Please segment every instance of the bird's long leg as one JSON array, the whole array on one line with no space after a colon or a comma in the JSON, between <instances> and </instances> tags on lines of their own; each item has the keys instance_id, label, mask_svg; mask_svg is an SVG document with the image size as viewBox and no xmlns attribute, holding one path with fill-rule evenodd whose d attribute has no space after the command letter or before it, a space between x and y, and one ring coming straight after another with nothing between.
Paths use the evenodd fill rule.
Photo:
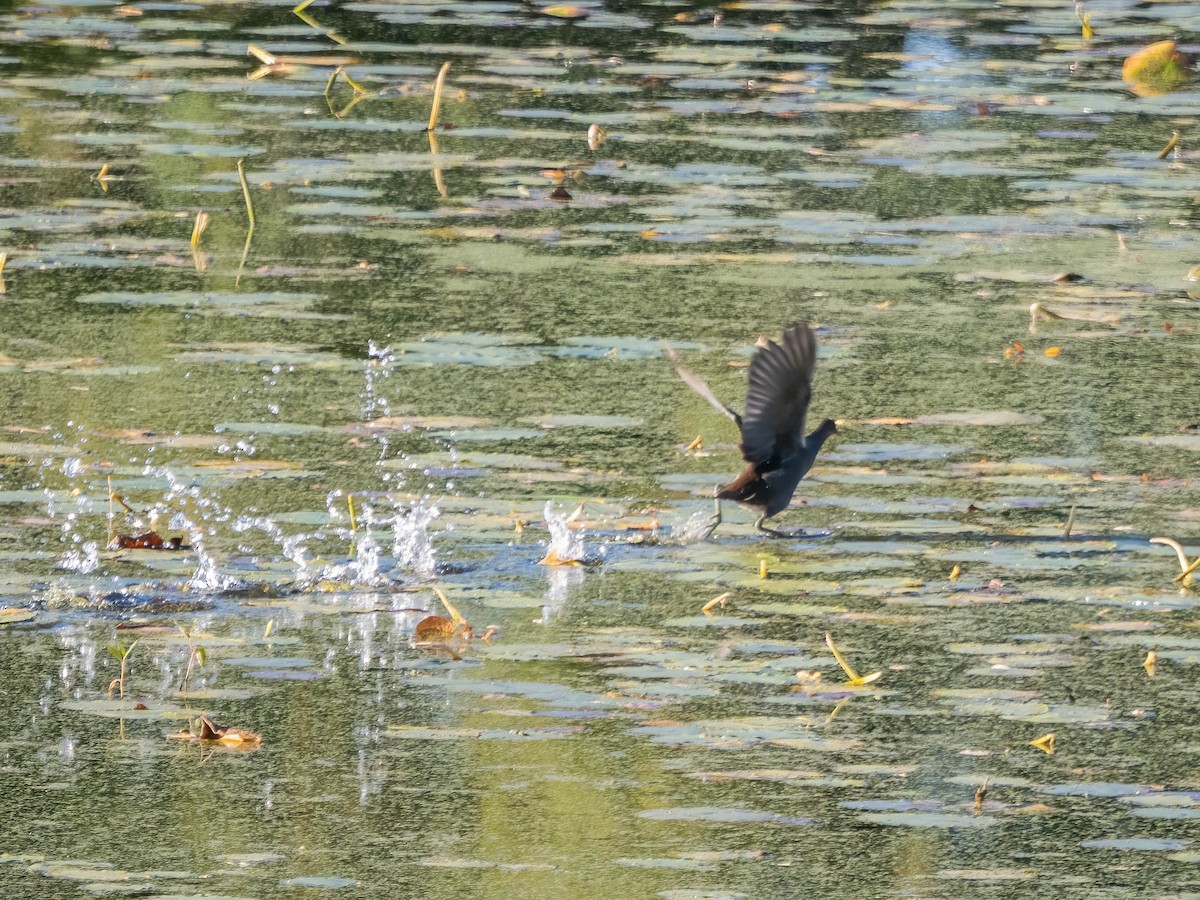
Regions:
<instances>
[{"instance_id":1,"label":"bird's long leg","mask_svg":"<svg viewBox=\"0 0 1200 900\"><path fill-rule=\"evenodd\" d=\"M721 502L719 497L720 487L714 489L714 503L715 511L713 515L710 519L701 538L702 542L710 539L717 528L722 522Z\"/></svg>"},{"instance_id":2,"label":"bird's long leg","mask_svg":"<svg viewBox=\"0 0 1200 900\"><path fill-rule=\"evenodd\" d=\"M789 538L794 536L770 528L764 525L764 521L768 517L764 514L757 519L754 524L755 529L761 533L777 538Z\"/></svg>"}]
</instances>

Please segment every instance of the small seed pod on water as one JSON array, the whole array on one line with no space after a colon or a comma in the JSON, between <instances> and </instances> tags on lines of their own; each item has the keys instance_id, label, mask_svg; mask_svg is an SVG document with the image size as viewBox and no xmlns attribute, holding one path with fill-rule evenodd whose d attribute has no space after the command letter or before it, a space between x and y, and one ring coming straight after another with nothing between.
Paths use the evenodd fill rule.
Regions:
<instances>
[{"instance_id":1,"label":"small seed pod on water","mask_svg":"<svg viewBox=\"0 0 1200 900\"><path fill-rule=\"evenodd\" d=\"M595 151L606 141L606 132L604 128L597 124L593 124L589 127L588 134L588 146L590 150Z\"/></svg>"}]
</instances>

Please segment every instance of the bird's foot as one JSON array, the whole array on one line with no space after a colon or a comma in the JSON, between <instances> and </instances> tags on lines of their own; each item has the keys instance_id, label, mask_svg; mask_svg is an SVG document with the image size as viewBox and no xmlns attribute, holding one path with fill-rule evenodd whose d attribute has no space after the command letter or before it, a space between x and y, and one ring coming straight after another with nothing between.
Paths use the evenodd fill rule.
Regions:
<instances>
[{"instance_id":1,"label":"bird's foot","mask_svg":"<svg viewBox=\"0 0 1200 900\"><path fill-rule=\"evenodd\" d=\"M717 527L722 523L721 501L718 495L721 488L717 487L714 493L714 502L715 512L710 518L700 538L700 541L706 541L710 540Z\"/></svg>"},{"instance_id":2,"label":"bird's foot","mask_svg":"<svg viewBox=\"0 0 1200 900\"><path fill-rule=\"evenodd\" d=\"M764 523L766 515L759 517L754 524L755 529L761 533L776 538L790 538L795 537L795 535L776 530L766 526Z\"/></svg>"},{"instance_id":3,"label":"bird's foot","mask_svg":"<svg viewBox=\"0 0 1200 900\"><path fill-rule=\"evenodd\" d=\"M806 529L802 528L783 530L772 529L763 524L765 517L760 517L755 523L756 530L770 537L795 540L800 539L810 539L830 536L833 532L829 529Z\"/></svg>"}]
</instances>

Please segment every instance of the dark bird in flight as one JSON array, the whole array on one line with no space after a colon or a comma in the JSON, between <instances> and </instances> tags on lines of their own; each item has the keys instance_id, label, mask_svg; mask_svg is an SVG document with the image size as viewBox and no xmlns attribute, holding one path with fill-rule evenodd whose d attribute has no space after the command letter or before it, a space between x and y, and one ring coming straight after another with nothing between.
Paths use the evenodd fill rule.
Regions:
<instances>
[{"instance_id":1,"label":"dark bird in flight","mask_svg":"<svg viewBox=\"0 0 1200 900\"><path fill-rule=\"evenodd\" d=\"M825 440L837 431L836 422L827 418L811 433L805 436L806 418L812 393L811 384L817 353L815 334L806 324L788 325L778 343L761 337L750 363L744 414L740 415L720 402L701 378L678 363L673 353L668 351L682 380L716 409L732 418L741 431L741 449L748 466L737 478L717 491L717 511L708 532L709 536L720 522L720 500L733 500L760 513L755 529L779 537L789 536L764 526L763 521L788 507L800 481L808 473Z\"/></svg>"}]
</instances>

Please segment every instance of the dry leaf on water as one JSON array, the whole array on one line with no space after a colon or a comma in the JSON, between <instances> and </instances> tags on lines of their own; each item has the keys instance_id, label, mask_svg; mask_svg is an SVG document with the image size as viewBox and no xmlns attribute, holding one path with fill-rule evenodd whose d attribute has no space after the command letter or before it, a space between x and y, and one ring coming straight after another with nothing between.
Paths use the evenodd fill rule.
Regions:
<instances>
[{"instance_id":1,"label":"dry leaf on water","mask_svg":"<svg viewBox=\"0 0 1200 900\"><path fill-rule=\"evenodd\" d=\"M1156 96L1167 93L1181 87L1192 80L1191 60L1178 50L1174 42L1167 40L1154 43L1135 51L1123 63L1122 78L1130 87L1131 92L1139 96Z\"/></svg>"},{"instance_id":2,"label":"dry leaf on water","mask_svg":"<svg viewBox=\"0 0 1200 900\"><path fill-rule=\"evenodd\" d=\"M538 565L555 566L583 566L585 561L574 559L569 559L560 557L557 551L553 548L539 561Z\"/></svg>"},{"instance_id":3,"label":"dry leaf on water","mask_svg":"<svg viewBox=\"0 0 1200 900\"><path fill-rule=\"evenodd\" d=\"M414 635L419 642L443 642L458 637L469 638L471 634L471 626L464 621L455 621L436 614L432 614L421 620L416 627Z\"/></svg>"},{"instance_id":4,"label":"dry leaf on water","mask_svg":"<svg viewBox=\"0 0 1200 900\"><path fill-rule=\"evenodd\" d=\"M174 551L189 549L183 542L182 536L175 536L165 540L156 532L152 530L136 536L122 535L115 535L108 545L108 550L141 549Z\"/></svg>"},{"instance_id":5,"label":"dry leaf on water","mask_svg":"<svg viewBox=\"0 0 1200 900\"><path fill-rule=\"evenodd\" d=\"M825 636L826 643L839 665L847 676L849 685L856 687L861 687L871 684L882 676L882 671L860 677L843 656L836 646L830 633L828 631Z\"/></svg>"},{"instance_id":6,"label":"dry leaf on water","mask_svg":"<svg viewBox=\"0 0 1200 900\"><path fill-rule=\"evenodd\" d=\"M704 604L701 611L704 615L711 616L713 608L720 607L724 607L731 595L731 592L725 592L716 597Z\"/></svg>"},{"instance_id":7,"label":"dry leaf on water","mask_svg":"<svg viewBox=\"0 0 1200 900\"><path fill-rule=\"evenodd\" d=\"M546 15L557 18L571 20L582 19L590 16L591 11L583 7L568 5L556 5L543 8L542 12Z\"/></svg>"},{"instance_id":8,"label":"dry leaf on water","mask_svg":"<svg viewBox=\"0 0 1200 900\"><path fill-rule=\"evenodd\" d=\"M1049 755L1055 754L1055 733L1049 733L1028 742L1033 746Z\"/></svg>"},{"instance_id":9,"label":"dry leaf on water","mask_svg":"<svg viewBox=\"0 0 1200 900\"><path fill-rule=\"evenodd\" d=\"M415 628L414 637L417 645L432 646L441 645L456 641L466 642L475 638L472 626L453 605L441 589L434 586L434 590L450 617L432 614L422 619ZM477 639L488 643L498 632L498 627L490 624Z\"/></svg>"},{"instance_id":10,"label":"dry leaf on water","mask_svg":"<svg viewBox=\"0 0 1200 900\"><path fill-rule=\"evenodd\" d=\"M261 736L252 731L219 725L209 718L202 715L198 734L189 727L169 735L169 739L189 742L198 741L202 743L217 744L232 748L243 749L255 749L261 746L262 741Z\"/></svg>"}]
</instances>

